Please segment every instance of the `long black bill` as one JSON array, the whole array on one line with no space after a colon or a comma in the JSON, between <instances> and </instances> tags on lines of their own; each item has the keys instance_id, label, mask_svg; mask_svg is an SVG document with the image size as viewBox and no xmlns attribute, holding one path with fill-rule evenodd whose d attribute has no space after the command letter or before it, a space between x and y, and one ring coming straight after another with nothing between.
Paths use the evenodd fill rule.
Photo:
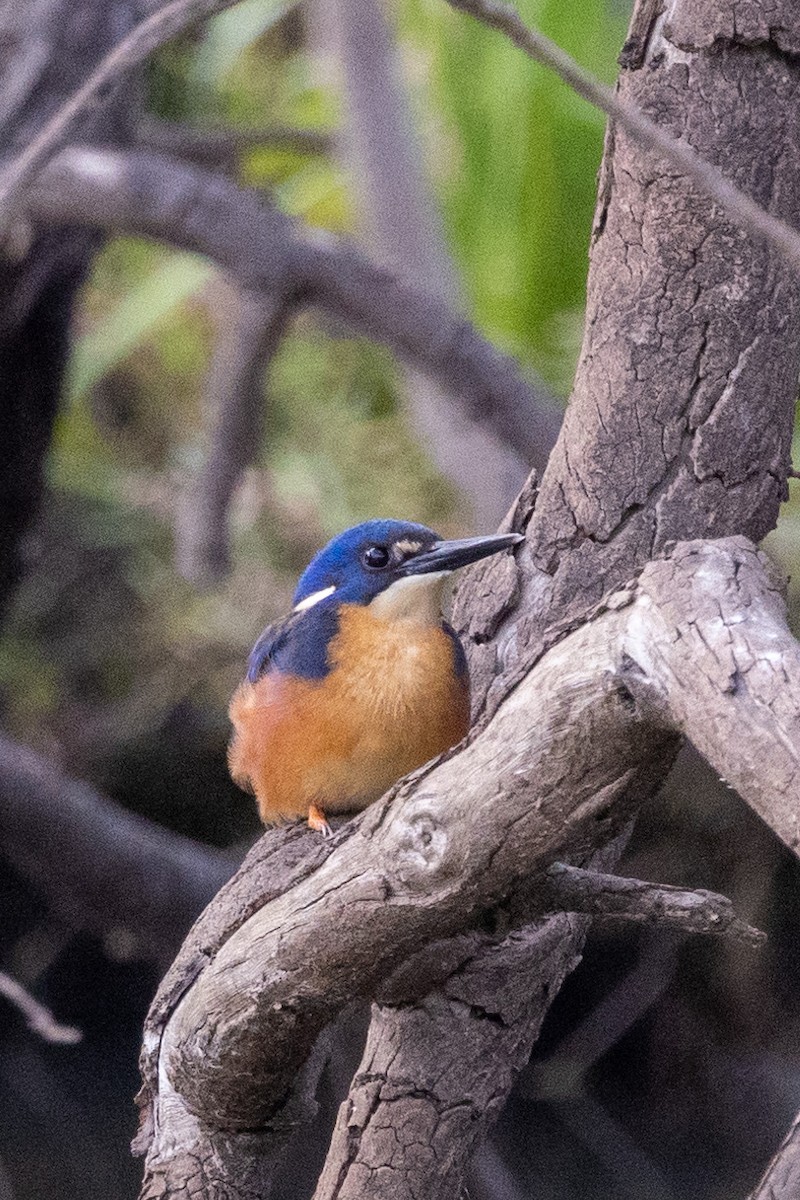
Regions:
<instances>
[{"instance_id":1,"label":"long black bill","mask_svg":"<svg viewBox=\"0 0 800 1200\"><path fill-rule=\"evenodd\" d=\"M429 549L409 559L400 569L402 574L409 575L456 570L480 559L516 545L524 540L524 536L517 533L509 533L474 538L437 542Z\"/></svg>"}]
</instances>

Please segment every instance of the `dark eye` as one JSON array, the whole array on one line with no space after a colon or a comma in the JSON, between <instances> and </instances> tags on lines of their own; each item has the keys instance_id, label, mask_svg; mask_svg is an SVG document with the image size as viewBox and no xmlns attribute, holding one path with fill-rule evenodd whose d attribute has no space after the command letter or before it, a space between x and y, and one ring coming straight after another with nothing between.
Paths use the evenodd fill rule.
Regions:
<instances>
[{"instance_id":1,"label":"dark eye","mask_svg":"<svg viewBox=\"0 0 800 1200\"><path fill-rule=\"evenodd\" d=\"M379 570L384 568L389 564L390 556L388 549L384 546L380 545L374 545L367 548L362 554L362 563L368 568L374 570Z\"/></svg>"}]
</instances>

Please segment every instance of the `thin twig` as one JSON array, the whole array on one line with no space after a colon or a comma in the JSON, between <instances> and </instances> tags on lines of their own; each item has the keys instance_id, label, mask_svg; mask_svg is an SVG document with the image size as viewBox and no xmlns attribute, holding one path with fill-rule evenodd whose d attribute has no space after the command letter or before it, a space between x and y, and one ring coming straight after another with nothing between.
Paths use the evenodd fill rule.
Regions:
<instances>
[{"instance_id":1,"label":"thin twig","mask_svg":"<svg viewBox=\"0 0 800 1200\"><path fill-rule=\"evenodd\" d=\"M20 155L12 161L0 179L0 234L8 228L14 202L24 187L57 151L64 146L72 133L79 118L88 112L104 92L117 85L131 70L140 65L159 47L198 22L235 5L240 0L173 0L139 24L106 55L81 87L55 113Z\"/></svg>"},{"instance_id":2,"label":"thin twig","mask_svg":"<svg viewBox=\"0 0 800 1200\"><path fill-rule=\"evenodd\" d=\"M252 128L239 128L218 126L202 127L145 116L137 127L136 142L141 147L178 156L207 165L227 164L243 152L264 146L274 147L305 155L326 154L332 150L333 136L328 132L279 124L269 124Z\"/></svg>"},{"instance_id":3,"label":"thin twig","mask_svg":"<svg viewBox=\"0 0 800 1200\"><path fill-rule=\"evenodd\" d=\"M73 1045L82 1040L83 1034L78 1028L59 1023L48 1009L32 997L22 985L3 971L0 971L0 994L18 1009L24 1017L29 1028L39 1035L44 1040L54 1044Z\"/></svg>"},{"instance_id":4,"label":"thin twig","mask_svg":"<svg viewBox=\"0 0 800 1200\"><path fill-rule=\"evenodd\" d=\"M554 900L567 911L596 916L618 918L643 924L673 929L679 932L726 936L754 947L763 945L767 935L737 917L730 898L702 889L682 889L677 887L591 871L562 863L554 863L547 871L548 886Z\"/></svg>"},{"instance_id":5,"label":"thin twig","mask_svg":"<svg viewBox=\"0 0 800 1200\"><path fill-rule=\"evenodd\" d=\"M800 234L786 223L765 211L756 201L729 182L717 168L699 155L686 141L679 141L659 127L635 107L619 98L617 94L586 71L558 46L541 33L527 26L512 7L497 0L446 0L452 7L501 32L533 59L552 70L586 101L604 112L647 148L659 152L688 176L741 227L757 237L765 240L780 252L796 271L800 274Z\"/></svg>"}]
</instances>

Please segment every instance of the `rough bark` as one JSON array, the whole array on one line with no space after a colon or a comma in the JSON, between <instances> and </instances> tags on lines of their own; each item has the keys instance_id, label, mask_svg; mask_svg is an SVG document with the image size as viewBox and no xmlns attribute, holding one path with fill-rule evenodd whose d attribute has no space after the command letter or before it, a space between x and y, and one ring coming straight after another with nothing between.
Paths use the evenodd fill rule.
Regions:
<instances>
[{"instance_id":1,"label":"rough bark","mask_svg":"<svg viewBox=\"0 0 800 1200\"><path fill-rule=\"evenodd\" d=\"M353 1080L348 1099L342 1104L330 1151L313 1200L386 1200L397 1195L397 1179L414 1180L427 1200L458 1200L464 1163L499 1114L517 1074L526 1063L549 1004L549 981L561 982L575 965L571 951L582 919L564 915L527 928L488 948L479 944L445 983L420 1000L412 991L412 1002L373 1005L372 1020L362 1062Z\"/></svg>"},{"instance_id":2,"label":"rough bark","mask_svg":"<svg viewBox=\"0 0 800 1200\"><path fill-rule=\"evenodd\" d=\"M743 533L759 538L774 522L784 491L799 353L796 286L783 262L739 233L684 180L642 156L618 133L607 146L595 232L585 342L568 421L545 476L519 574L501 579L487 567L473 574L458 603L456 616L470 641L481 711L497 716L463 753L348 827L334 851L353 879L334 892L325 891L330 864L272 906L274 940L285 921L281 955L301 954L309 916L377 884L355 911L380 913L372 930L383 965L357 960L366 986L409 948L407 938L432 936L422 930L434 901L447 922L464 891L477 909L497 901L503 887L491 873L515 862L520 875L558 852L546 833L553 811L540 792L547 779L526 731L519 762L503 775L500 729L516 710L524 727L551 685L553 750L571 719L579 730L576 695L561 697L557 689L585 659L585 638L603 622L628 621L623 611L603 613L582 628L594 607L676 539ZM697 5L694 41L673 54L662 26L646 32L639 57L623 72L622 91L669 125L781 216L798 212L798 64L782 58L768 39L755 46L724 38L734 4ZM172 1105L177 1085L186 1104L215 1106L205 1117L213 1123L264 1115L244 1090L280 1095L288 1066L277 1051L281 1023L291 1026L293 1045L328 1015L308 1000L284 1009L287 976L252 1005L260 1044L247 1043L242 1005L210 1036L203 986L226 983L219 966L227 962L241 984L248 969L264 981L242 934L232 937L168 1022L162 1082ZM584 763L595 789L610 782L601 822L561 832L574 861L609 839L655 779L626 774L642 761L658 777L670 755L658 705L637 700L629 684L642 682L629 663L605 702L598 700L591 722L611 703L625 737L594 746L604 762ZM385 876L370 877L363 841L398 838L380 865L407 870L390 884L409 888L431 862L442 887L420 887L426 903L397 929L398 943L387 947L388 929L407 892L380 899ZM352 930L328 911L317 927L314 945L337 989L346 990L332 959L354 952ZM498 779L509 781L512 801L500 819L510 821L489 866L473 875L468 866L487 844L486 795L497 795ZM221 1071L235 1063L242 1086L233 1098L215 1070L205 1089L198 1085L211 1062ZM467 836L440 836L472 816L462 807L471 799L483 818ZM153 1144L150 1171L164 1171L168 1121ZM394 1196L412 1196L421 1183L415 1174L396 1172ZM588 754L585 737L562 760L560 783L570 789L571 754ZM487 746L491 785L477 783L478 757ZM347 1147L330 1157L328 1174L348 1171ZM258 953L265 967L268 909L259 920ZM768 691L746 702L767 713L775 697ZM745 694L722 690L721 705L745 705ZM454 793L430 824L431 812L450 781ZM717 577L722 602L732 601L728 574ZM532 513L529 494L514 515L522 525ZM781 37L800 27L800 17L789 11ZM209 1057L203 1066L193 1040L199 1031ZM391 1024L382 1019L379 1041L394 1037ZM569 803L592 803L578 785ZM686 559L683 569L707 571L708 564ZM324 1009L337 1001L328 992L314 1001ZM247 1148L231 1139L231 1163ZM384 1166L379 1145L368 1169ZM740 763L740 786L747 795L748 773ZM144 1195L159 1195L149 1174ZM707 549L685 551L699 561ZM421 1060L435 1048L419 1044ZM707 634L728 637L726 625ZM542 858L528 856L535 842ZM660 696L673 685L661 680Z\"/></svg>"},{"instance_id":3,"label":"rough bark","mask_svg":"<svg viewBox=\"0 0 800 1200\"><path fill-rule=\"evenodd\" d=\"M734 229L697 189L661 165L656 171L619 128L609 137L596 216L584 343L565 433L539 495L533 552L557 595L572 594L589 603L630 570L630 563L658 556L670 541L699 535L722 536L743 531L757 541L774 525L779 503L785 498L793 395L798 367L798 294L795 280L782 260ZM736 4L673 5L670 28L681 28L683 13L692 9L692 39L683 29L679 50L658 19L652 27L641 67L623 72L620 91L674 133L687 136L693 146L769 210L790 219L800 210L800 71L767 40L753 47L725 37L724 10L730 19Z\"/></svg>"}]
</instances>

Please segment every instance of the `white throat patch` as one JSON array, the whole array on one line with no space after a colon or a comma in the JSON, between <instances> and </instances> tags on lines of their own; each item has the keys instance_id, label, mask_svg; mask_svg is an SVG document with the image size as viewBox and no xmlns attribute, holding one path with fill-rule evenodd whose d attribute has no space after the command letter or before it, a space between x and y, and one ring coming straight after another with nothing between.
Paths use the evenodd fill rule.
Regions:
<instances>
[{"instance_id":1,"label":"white throat patch","mask_svg":"<svg viewBox=\"0 0 800 1200\"><path fill-rule=\"evenodd\" d=\"M307 610L334 593L336 589L335 584L311 594L296 605L292 611L299 612Z\"/></svg>"},{"instance_id":2,"label":"white throat patch","mask_svg":"<svg viewBox=\"0 0 800 1200\"><path fill-rule=\"evenodd\" d=\"M441 618L441 607L443 588L452 571L441 571L403 577L375 596L368 606L370 613L382 620L393 621L406 621L417 624L438 624Z\"/></svg>"}]
</instances>

